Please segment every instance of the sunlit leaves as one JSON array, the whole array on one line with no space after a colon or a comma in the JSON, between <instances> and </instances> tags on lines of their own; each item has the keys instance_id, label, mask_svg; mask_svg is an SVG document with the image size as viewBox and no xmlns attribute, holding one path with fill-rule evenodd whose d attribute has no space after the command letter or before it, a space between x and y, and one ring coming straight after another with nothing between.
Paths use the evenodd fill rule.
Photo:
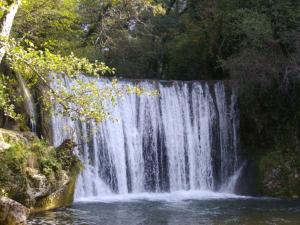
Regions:
<instances>
[{"instance_id":1,"label":"sunlit leaves","mask_svg":"<svg viewBox=\"0 0 300 225\"><path fill-rule=\"evenodd\" d=\"M22 1L22 6L17 15L14 23L12 35L16 38L29 39L35 42L36 46L42 47L47 41L47 48L56 53L61 52L67 54L74 49L80 39L79 37L82 32L78 19L77 9L78 9L78 0L62 0L56 1L50 0L31 0L29 1Z\"/></svg>"},{"instance_id":2,"label":"sunlit leaves","mask_svg":"<svg viewBox=\"0 0 300 225\"><path fill-rule=\"evenodd\" d=\"M107 116L104 111L101 105L102 100L98 98L98 106L95 101L92 101L91 94L95 95L97 89L94 83L81 83L78 81L77 85L72 88L76 88L70 92L66 91L63 86L58 87L58 89L51 89L50 84L52 78L50 74L53 76L57 76L59 74L63 74L75 80L79 74L83 72L90 75L98 77L106 73L113 73L113 69L109 68L103 63L96 61L92 63L85 58L78 58L71 54L67 56L63 56L51 53L48 49L43 51L36 49L33 43L29 41L25 41L27 48L20 45L14 40L5 41L7 48L7 58L13 70L29 80L31 86L38 84L48 89L47 94L51 96L60 104L64 106L65 114L69 111L74 111L74 107L70 107L70 104L77 105L76 109L77 116L91 119L102 120ZM13 107L7 99L5 102L2 102L2 108L6 105L7 111L12 118ZM102 93L102 99L110 97ZM5 88L2 84L1 91L5 92ZM1 94L5 97L2 99L6 99L7 95ZM46 98L50 100L48 95Z\"/></svg>"},{"instance_id":3,"label":"sunlit leaves","mask_svg":"<svg viewBox=\"0 0 300 225\"><path fill-rule=\"evenodd\" d=\"M126 94L136 94L140 95L145 93L144 89L137 87L120 87L116 81L113 81L111 85L104 88L99 88L96 81L84 82L81 80L79 75L83 73L96 78L106 74L114 75L114 69L110 68L103 63L96 60L92 62L85 57L80 58L71 51L78 49L75 47L78 43L82 44L81 40L83 32L82 26L84 21L79 16L78 10L80 11L83 1L72 0L52 1L24 0L15 22L13 36L15 39L0 40L2 45L6 47L6 60L10 65L13 71L21 75L26 80L29 87L33 89L39 89L38 93L42 93L38 100L42 101L45 107L49 109L55 101L61 107L61 113L74 119L78 118L82 120L91 119L101 122L105 119L110 117L109 113L105 107L107 102L114 104ZM139 16L136 12L153 12L158 15L164 13L162 8L159 4L156 10L154 7L156 3L151 0L141 0L137 1L108 1L104 4L113 4L106 21L112 24L116 22L116 16L120 18L122 24L127 23L129 19ZM3 99L8 99L1 106L13 117L14 108L12 103L9 98L11 95L7 93L5 88L1 86ZM72 87L67 88L62 81L63 77L67 79L71 79L73 83ZM53 80L59 80L55 87L50 86ZM87 57L91 58L89 54Z\"/></svg>"},{"instance_id":4,"label":"sunlit leaves","mask_svg":"<svg viewBox=\"0 0 300 225\"><path fill-rule=\"evenodd\" d=\"M98 76L103 75L106 73L112 73L115 71L101 62L95 61L92 64L87 58L77 58L72 54L65 56L58 54L54 54L50 51L48 49L42 50L37 49L31 41L25 41L28 47L24 47L13 40L10 40L9 45L9 50L7 54L8 58L12 64L13 67L24 75L28 73L28 76L33 76L32 72L36 72L35 76L42 74L47 77L50 72L63 73L67 75L72 77L81 72L89 74L93 76Z\"/></svg>"},{"instance_id":5,"label":"sunlit leaves","mask_svg":"<svg viewBox=\"0 0 300 225\"><path fill-rule=\"evenodd\" d=\"M10 94L10 90L8 85L9 81L6 77L1 74L0 75L0 110L2 110L4 112L5 116L18 120L20 117L21 116L16 113L15 112L15 107L13 103L14 103ZM15 98L14 100L16 100Z\"/></svg>"},{"instance_id":6,"label":"sunlit leaves","mask_svg":"<svg viewBox=\"0 0 300 225\"><path fill-rule=\"evenodd\" d=\"M140 95L145 93L154 96L157 92L147 92L139 87L125 87L118 84L117 80L113 80L110 85L103 87L97 86L97 79L104 74L113 74L114 70L105 65L104 63L96 61L92 63L85 58L77 58L72 54L65 56L54 54L47 49L43 51L36 49L34 44L30 41L24 41L27 47L20 45L13 39L6 42L7 48L7 58L13 70L25 77L31 86L38 86L43 87L44 96L41 96L45 108L51 109L53 104L59 104L58 112L73 119L88 120L93 120L100 122L108 118L113 119L110 115L105 105L110 104L114 105L117 101L117 99L122 97L127 94L136 94ZM82 73L95 77L93 79L82 79ZM69 88L65 85L64 79L68 79L72 84ZM8 106L8 101L3 104Z\"/></svg>"}]
</instances>

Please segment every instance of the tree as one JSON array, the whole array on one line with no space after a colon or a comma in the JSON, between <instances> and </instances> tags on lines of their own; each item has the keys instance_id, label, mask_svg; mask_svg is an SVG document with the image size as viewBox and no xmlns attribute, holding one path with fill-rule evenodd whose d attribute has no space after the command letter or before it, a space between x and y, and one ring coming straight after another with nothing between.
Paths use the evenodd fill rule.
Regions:
<instances>
[{"instance_id":1,"label":"tree","mask_svg":"<svg viewBox=\"0 0 300 225\"><path fill-rule=\"evenodd\" d=\"M35 44L39 49L47 48L54 53L59 53L64 55L68 55L73 51L79 48L81 49L83 31L78 12L80 1L74 0L31 0L29 1L23 1L22 6L19 10L17 16L16 14L14 25L12 31L12 37L19 40L29 40Z\"/></svg>"},{"instance_id":2,"label":"tree","mask_svg":"<svg viewBox=\"0 0 300 225\"><path fill-rule=\"evenodd\" d=\"M5 46L5 41L9 38L14 19L19 7L21 3L21 0L1 0L0 7L1 7L3 11L1 16L2 16L0 20L0 31L1 29L0 38L0 63L1 63L6 51Z\"/></svg>"},{"instance_id":3,"label":"tree","mask_svg":"<svg viewBox=\"0 0 300 225\"><path fill-rule=\"evenodd\" d=\"M21 1L6 1L2 5L6 10L2 15L2 28L5 32L1 40L1 46L3 54L2 59L5 53L5 61L13 71L13 73L17 73L27 80L28 83L37 90L39 87L43 87L43 94L39 100L44 103L44 107L50 107L54 100L60 107L60 112L67 116L77 119L103 121L109 117L109 112L106 110L104 102L108 101L115 102L115 99L129 92L142 92L142 90L136 87L132 88L128 87L120 88L115 80L110 87L98 88L95 80L87 81L81 81L80 74L85 73L91 76L98 77L104 74L113 74L115 70L108 67L103 63L98 61L91 62L86 58L78 58L73 53L62 55L58 53L54 53L39 41L37 45L32 41L37 41L33 37L29 40L22 37L18 39L13 38L9 38L9 36L16 13ZM5 81L8 79L1 79L0 86L0 95L7 100L0 105L0 109L4 110L7 116L14 116L12 104L8 96L11 94L6 87L10 84ZM63 81L64 77L73 80L73 85L69 91ZM65 0L63 2L72 4L77 1ZM24 4L35 4L39 1L29 1ZM51 85L55 80L55 86ZM68 14L68 11L62 13ZM15 79L11 76L10 79Z\"/></svg>"}]
</instances>

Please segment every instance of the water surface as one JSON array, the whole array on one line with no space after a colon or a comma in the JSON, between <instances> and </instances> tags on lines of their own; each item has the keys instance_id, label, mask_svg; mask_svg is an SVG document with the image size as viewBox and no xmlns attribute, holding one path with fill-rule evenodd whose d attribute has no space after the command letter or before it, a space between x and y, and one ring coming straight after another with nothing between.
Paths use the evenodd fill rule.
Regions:
<instances>
[{"instance_id":1,"label":"water surface","mask_svg":"<svg viewBox=\"0 0 300 225\"><path fill-rule=\"evenodd\" d=\"M29 224L36 225L51 225L55 224L60 225L181 225L240 224L250 225L271 224L281 225L286 224L300 225L300 201L284 200L265 198L252 198L233 195L208 192L185 192L171 194L147 194L129 195L107 196L103 198L83 199L79 202L74 203L70 208L63 209L32 215L29 220Z\"/></svg>"}]
</instances>

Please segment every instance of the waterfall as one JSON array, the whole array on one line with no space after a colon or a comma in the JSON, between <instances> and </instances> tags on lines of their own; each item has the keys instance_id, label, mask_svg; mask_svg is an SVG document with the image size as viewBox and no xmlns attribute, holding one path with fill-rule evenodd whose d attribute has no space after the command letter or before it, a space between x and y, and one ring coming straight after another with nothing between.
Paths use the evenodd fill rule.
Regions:
<instances>
[{"instance_id":1,"label":"waterfall","mask_svg":"<svg viewBox=\"0 0 300 225\"><path fill-rule=\"evenodd\" d=\"M59 145L64 139L72 137L78 144L77 153L84 163L84 169L78 179L75 196L77 199L114 194L140 193L147 192L169 192L189 190L203 190L218 191L223 185L229 181L240 166L238 152L239 144L238 140L239 128L237 101L235 95L220 82L211 83L199 81L190 82L174 81L138 81L122 80L119 85L137 85L148 90L159 90L159 96L138 95L130 94L119 99L116 107L109 107L111 113L118 121L108 120L102 123L73 121L68 118L58 115L52 117L54 145ZM110 84L109 80L98 80L99 87ZM66 88L70 88L73 83L69 80L65 79ZM82 80L89 80L94 79L83 76Z\"/></svg>"},{"instance_id":2,"label":"waterfall","mask_svg":"<svg viewBox=\"0 0 300 225\"><path fill-rule=\"evenodd\" d=\"M29 117L30 124L30 128L32 132L36 132L36 112L33 99L31 94L27 87L23 78L20 74L17 73L17 78L19 82L22 92L24 100L26 113Z\"/></svg>"},{"instance_id":3,"label":"waterfall","mask_svg":"<svg viewBox=\"0 0 300 225\"><path fill-rule=\"evenodd\" d=\"M230 177L229 178L226 183L224 183L220 189L222 192L233 193L235 192L236 187L238 179L240 179L241 176L244 168L246 164L245 161L240 167L239 169L235 171L233 175Z\"/></svg>"}]
</instances>

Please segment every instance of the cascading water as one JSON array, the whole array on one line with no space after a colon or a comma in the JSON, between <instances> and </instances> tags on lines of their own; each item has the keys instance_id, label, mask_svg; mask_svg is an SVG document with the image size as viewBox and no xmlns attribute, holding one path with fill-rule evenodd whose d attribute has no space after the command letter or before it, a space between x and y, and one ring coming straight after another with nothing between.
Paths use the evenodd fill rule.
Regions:
<instances>
[{"instance_id":1,"label":"cascading water","mask_svg":"<svg viewBox=\"0 0 300 225\"><path fill-rule=\"evenodd\" d=\"M240 166L238 154L238 138L239 126L237 104L236 98L231 92L226 90L222 82L211 83L203 82L157 81L120 81L120 85L137 85L149 90L155 89L160 92L160 96L151 96L130 94L119 100L115 107L110 107L111 113L119 121L115 122L109 120L99 124L92 122L78 122L55 114L52 120L54 145L60 145L64 139L73 137L79 145L77 151L84 164L84 169L78 180L76 190L76 198L85 198L115 194L120 194L150 192L170 192L188 190L204 190L217 191L229 181ZM99 87L107 85L107 81L98 80ZM72 82L65 80L66 87L72 86ZM83 76L83 80L94 79Z\"/></svg>"},{"instance_id":2,"label":"cascading water","mask_svg":"<svg viewBox=\"0 0 300 225\"><path fill-rule=\"evenodd\" d=\"M32 132L36 132L36 112L33 99L31 94L27 87L23 78L20 74L17 73L17 77L20 84L20 85L24 99L25 107L27 115L29 116L30 126Z\"/></svg>"}]
</instances>

